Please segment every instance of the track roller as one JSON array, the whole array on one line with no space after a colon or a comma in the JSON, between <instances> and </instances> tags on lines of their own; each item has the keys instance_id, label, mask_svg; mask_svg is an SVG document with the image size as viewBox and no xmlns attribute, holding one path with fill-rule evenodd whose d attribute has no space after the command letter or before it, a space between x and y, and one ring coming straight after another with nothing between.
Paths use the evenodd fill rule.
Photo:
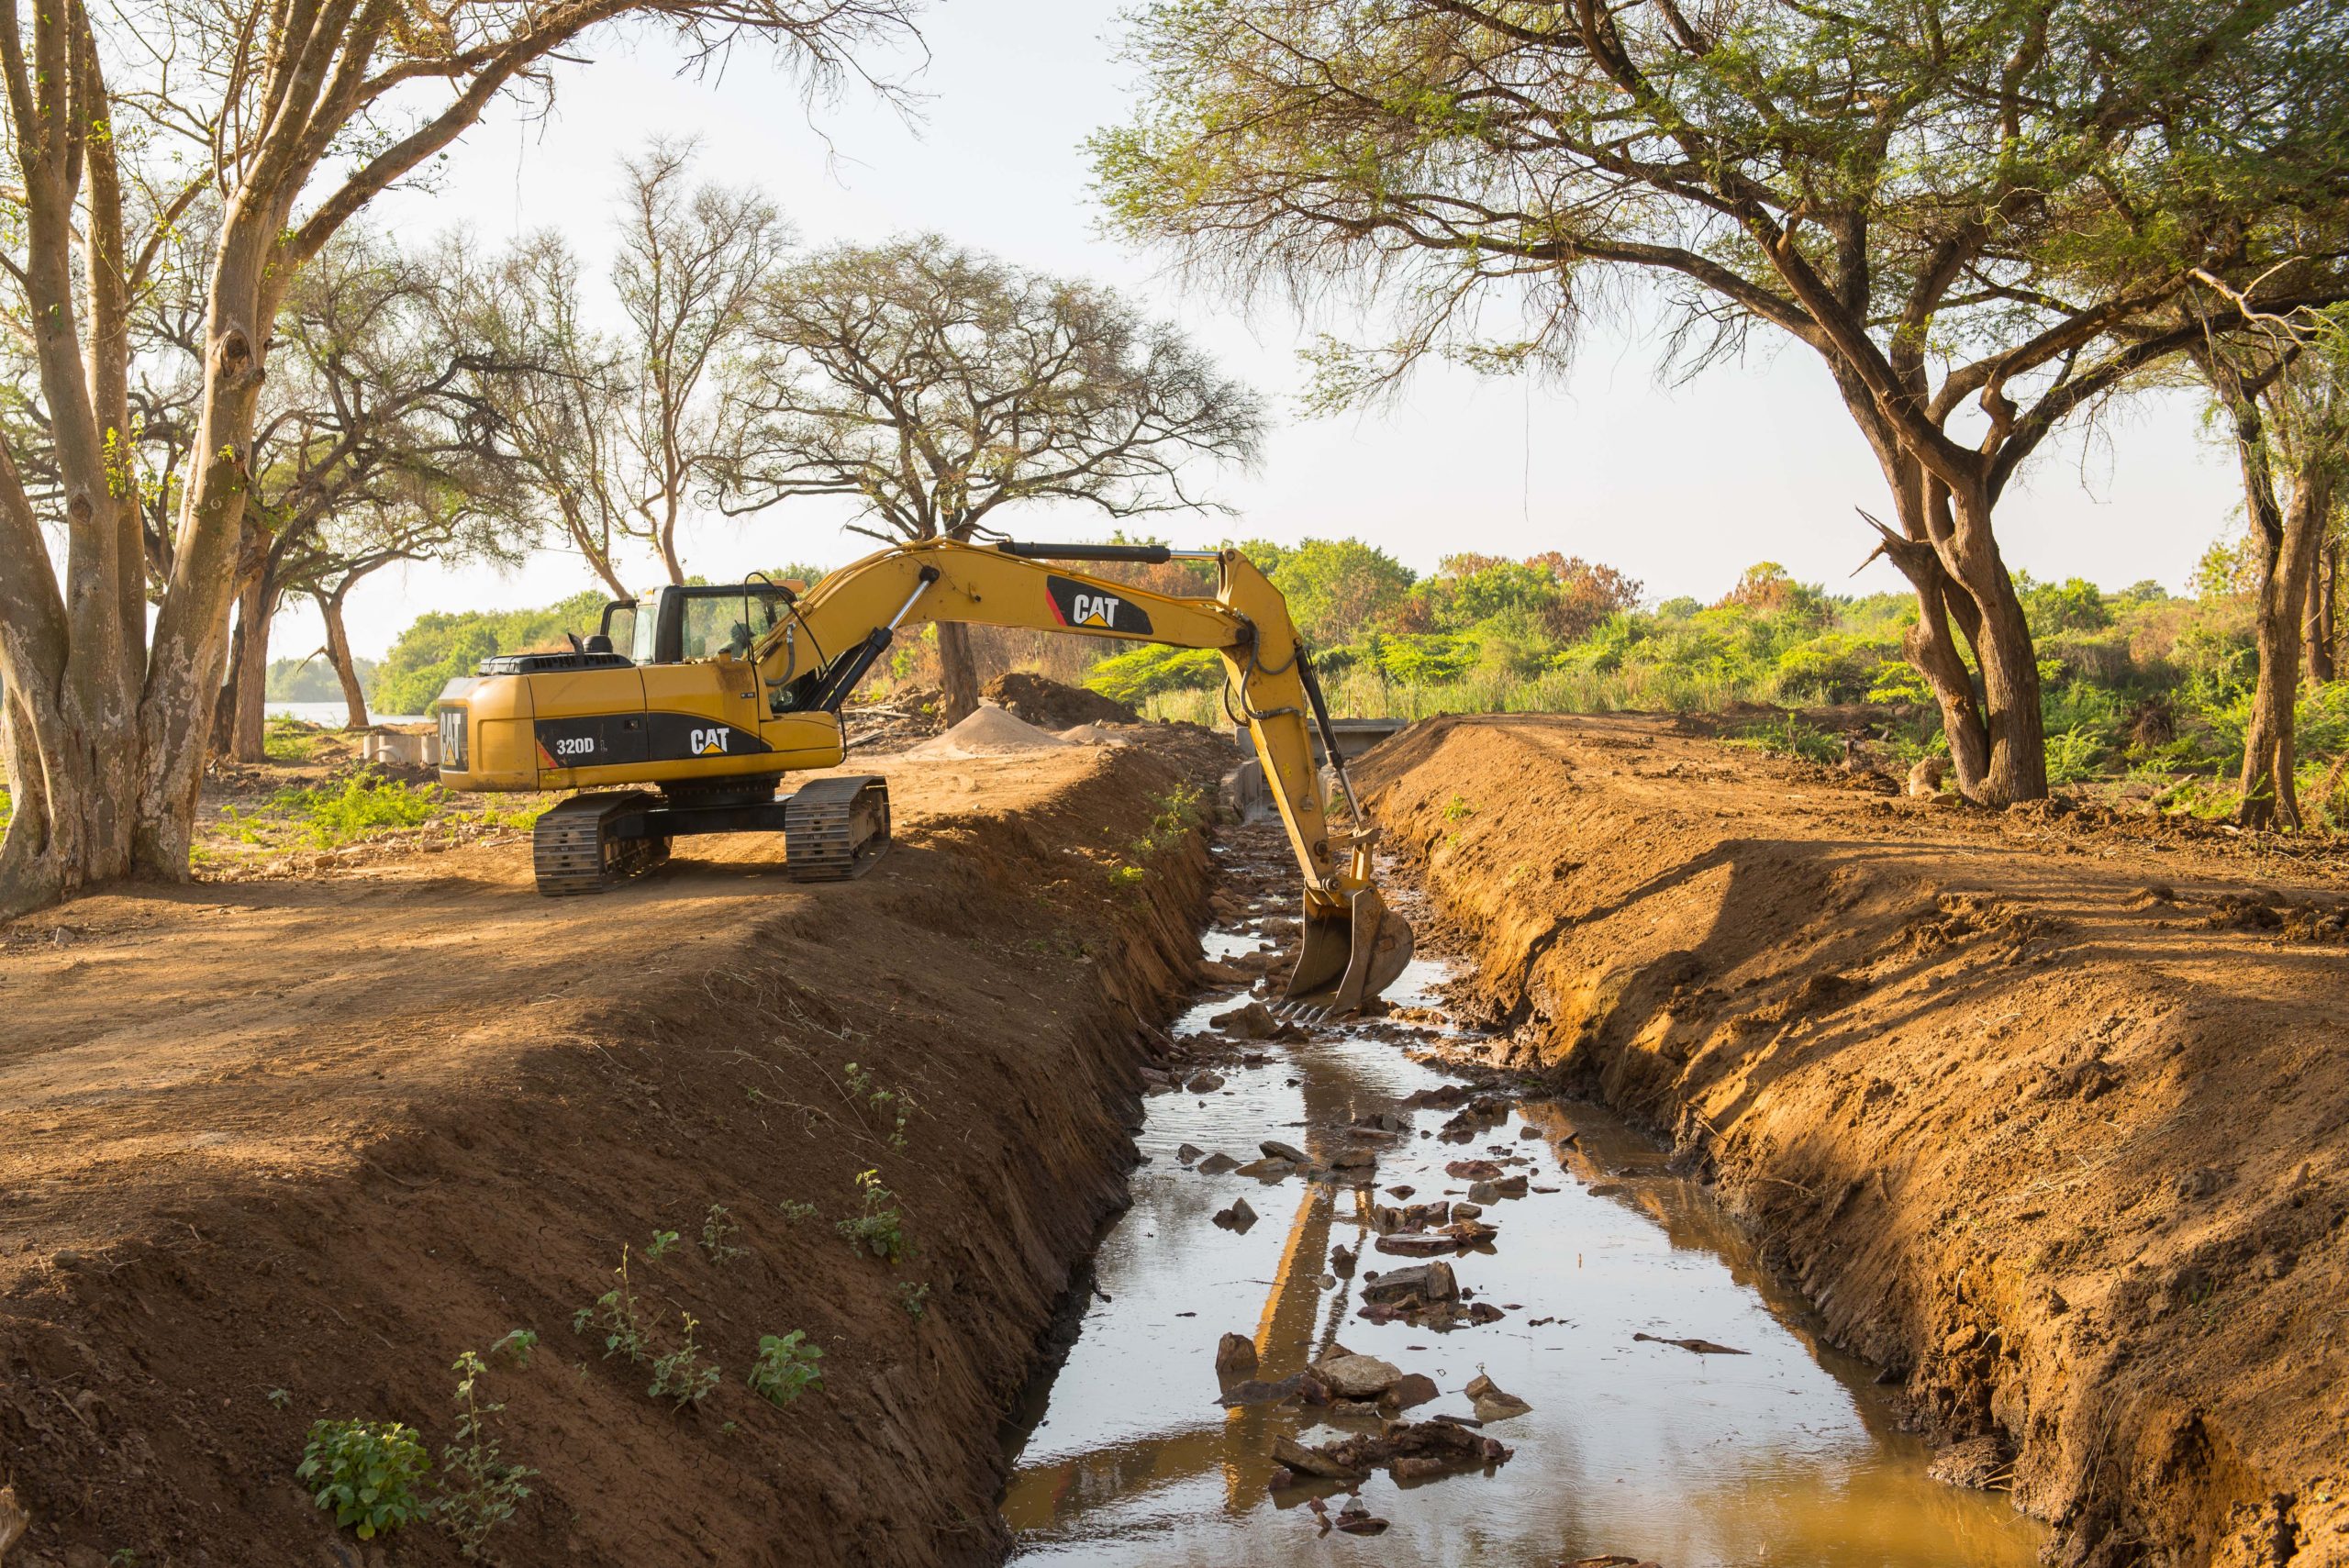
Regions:
<instances>
[{"instance_id":1,"label":"track roller","mask_svg":"<svg viewBox=\"0 0 2349 1568\"><path fill-rule=\"evenodd\" d=\"M667 837L619 835L621 824L661 805L660 797L645 792L625 791L576 795L542 812L533 831L533 862L538 892L549 897L603 892L666 861L671 842Z\"/></svg>"}]
</instances>

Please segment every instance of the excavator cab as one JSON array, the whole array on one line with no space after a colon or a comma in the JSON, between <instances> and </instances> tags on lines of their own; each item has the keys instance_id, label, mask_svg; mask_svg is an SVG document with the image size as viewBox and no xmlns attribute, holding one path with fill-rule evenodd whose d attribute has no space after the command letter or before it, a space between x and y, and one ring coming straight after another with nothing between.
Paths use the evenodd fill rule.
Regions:
<instances>
[{"instance_id":1,"label":"excavator cab","mask_svg":"<svg viewBox=\"0 0 2349 1568\"><path fill-rule=\"evenodd\" d=\"M620 648L624 628L630 662L640 666L683 663L725 654L745 659L753 646L784 622L795 595L787 585L754 580L717 586L664 584L632 601L616 601L606 607L600 637L607 639L607 651Z\"/></svg>"}]
</instances>

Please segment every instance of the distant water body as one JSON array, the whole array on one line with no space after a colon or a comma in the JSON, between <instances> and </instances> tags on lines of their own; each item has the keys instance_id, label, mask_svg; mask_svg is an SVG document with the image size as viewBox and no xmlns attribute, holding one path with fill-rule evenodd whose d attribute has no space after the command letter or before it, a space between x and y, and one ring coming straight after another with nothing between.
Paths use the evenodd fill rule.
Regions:
<instances>
[{"instance_id":1,"label":"distant water body","mask_svg":"<svg viewBox=\"0 0 2349 1568\"><path fill-rule=\"evenodd\" d=\"M344 703L339 700L320 702L270 702L266 710L270 717L285 717L330 728L340 728L348 719L348 709ZM424 722L422 716L381 715L371 711L369 717L372 722L381 724L408 724Z\"/></svg>"}]
</instances>

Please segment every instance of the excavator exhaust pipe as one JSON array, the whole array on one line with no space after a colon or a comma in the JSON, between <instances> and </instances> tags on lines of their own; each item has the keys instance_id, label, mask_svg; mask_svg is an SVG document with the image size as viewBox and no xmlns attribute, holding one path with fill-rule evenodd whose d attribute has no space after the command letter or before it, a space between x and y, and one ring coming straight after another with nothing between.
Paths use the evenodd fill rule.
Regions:
<instances>
[{"instance_id":1,"label":"excavator exhaust pipe","mask_svg":"<svg viewBox=\"0 0 2349 1568\"><path fill-rule=\"evenodd\" d=\"M1375 888L1366 885L1350 895L1342 906L1319 909L1308 896L1303 914L1303 939L1298 960L1278 1010L1284 1015L1308 1019L1352 1015L1383 993L1399 976L1413 954L1414 934L1408 921L1387 908Z\"/></svg>"}]
</instances>

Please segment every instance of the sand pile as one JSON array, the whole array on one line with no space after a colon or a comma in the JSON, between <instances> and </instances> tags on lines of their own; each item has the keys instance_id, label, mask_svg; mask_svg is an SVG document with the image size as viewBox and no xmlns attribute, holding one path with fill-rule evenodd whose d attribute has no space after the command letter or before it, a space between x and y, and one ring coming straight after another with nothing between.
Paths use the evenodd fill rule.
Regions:
<instances>
[{"instance_id":1,"label":"sand pile","mask_svg":"<svg viewBox=\"0 0 2349 1568\"><path fill-rule=\"evenodd\" d=\"M1011 755L1032 751L1061 748L1072 743L1022 720L1002 706L983 702L972 715L936 737L905 751L906 757L954 759Z\"/></svg>"}]
</instances>

